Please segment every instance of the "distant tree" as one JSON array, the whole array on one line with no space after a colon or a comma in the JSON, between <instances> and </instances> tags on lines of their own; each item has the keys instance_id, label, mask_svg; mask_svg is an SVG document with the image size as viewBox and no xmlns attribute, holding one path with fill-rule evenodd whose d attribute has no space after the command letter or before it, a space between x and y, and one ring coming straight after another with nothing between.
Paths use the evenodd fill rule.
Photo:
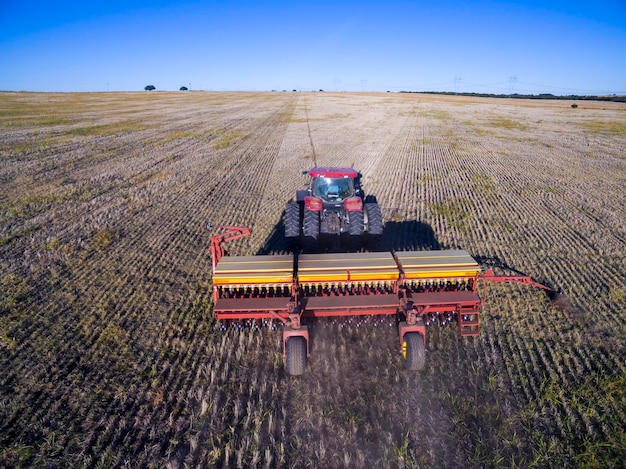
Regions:
<instances>
[{"instance_id":1,"label":"distant tree","mask_svg":"<svg viewBox=\"0 0 626 469\"><path fill-rule=\"evenodd\" d=\"M185 86L181 86L180 89L180 91L188 91L188 88Z\"/></svg>"},{"instance_id":2,"label":"distant tree","mask_svg":"<svg viewBox=\"0 0 626 469\"><path fill-rule=\"evenodd\" d=\"M144 87L144 90L148 91L152 91L156 90L156 87L153 85L148 85Z\"/></svg>"}]
</instances>

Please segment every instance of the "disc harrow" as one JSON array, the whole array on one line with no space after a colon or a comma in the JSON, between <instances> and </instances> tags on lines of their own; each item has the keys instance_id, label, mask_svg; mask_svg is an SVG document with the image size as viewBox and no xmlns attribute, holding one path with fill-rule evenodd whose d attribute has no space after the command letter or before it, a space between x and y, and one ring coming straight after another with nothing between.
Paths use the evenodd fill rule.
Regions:
<instances>
[{"instance_id":1,"label":"disc harrow","mask_svg":"<svg viewBox=\"0 0 626 469\"><path fill-rule=\"evenodd\" d=\"M309 330L318 327L372 326L390 325L398 328L401 351L408 369L418 370L423 368L427 326L436 325L447 327L456 322L460 336L476 336L480 334L480 315L486 291L479 297L478 282L516 282L549 289L526 276L503 276L484 269L465 250L450 250L244 256L227 256L222 244L251 234L246 227L220 226L221 233L212 236L210 250L212 255L214 312L220 330L268 327L273 330L282 329L286 370L293 375L304 374L304 358L309 357Z\"/></svg>"}]
</instances>

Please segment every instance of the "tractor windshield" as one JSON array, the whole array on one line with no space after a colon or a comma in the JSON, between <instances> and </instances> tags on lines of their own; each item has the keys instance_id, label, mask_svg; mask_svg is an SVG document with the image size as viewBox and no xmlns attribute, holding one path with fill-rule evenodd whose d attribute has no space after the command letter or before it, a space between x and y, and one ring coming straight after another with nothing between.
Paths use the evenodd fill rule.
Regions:
<instances>
[{"instance_id":1,"label":"tractor windshield","mask_svg":"<svg viewBox=\"0 0 626 469\"><path fill-rule=\"evenodd\" d=\"M343 178L319 177L314 180L313 187L313 195L319 197L326 202L335 203L343 202L346 199L352 196L354 192L353 180L349 178Z\"/></svg>"}]
</instances>

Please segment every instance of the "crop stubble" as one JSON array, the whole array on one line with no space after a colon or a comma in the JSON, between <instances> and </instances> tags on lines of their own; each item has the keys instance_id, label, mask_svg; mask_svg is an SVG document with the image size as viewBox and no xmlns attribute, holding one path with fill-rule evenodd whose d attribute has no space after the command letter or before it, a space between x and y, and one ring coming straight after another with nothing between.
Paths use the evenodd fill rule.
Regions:
<instances>
[{"instance_id":1,"label":"crop stubble","mask_svg":"<svg viewBox=\"0 0 626 469\"><path fill-rule=\"evenodd\" d=\"M478 99L395 94L293 93L191 93L83 94L0 94L1 313L0 318L0 461L2 465L165 466L357 467L564 466L618 466L626 456L624 428L626 402L625 335L626 209L625 106L586 102L573 110L567 102ZM218 333L211 315L209 236L203 222L249 225L254 235L229 246L237 254L284 252L281 211L305 180L299 173L313 164L313 145L318 165L353 165L362 172L366 191L377 196L387 223L383 245L389 249L462 248L500 272L520 271L564 291L565 295L552 302L541 292L517 285L489 287L480 338L459 338L454 330L429 330L427 370L417 375L403 371L394 327L314 328L308 373L297 379L283 373L279 333L268 330Z\"/></svg>"}]
</instances>

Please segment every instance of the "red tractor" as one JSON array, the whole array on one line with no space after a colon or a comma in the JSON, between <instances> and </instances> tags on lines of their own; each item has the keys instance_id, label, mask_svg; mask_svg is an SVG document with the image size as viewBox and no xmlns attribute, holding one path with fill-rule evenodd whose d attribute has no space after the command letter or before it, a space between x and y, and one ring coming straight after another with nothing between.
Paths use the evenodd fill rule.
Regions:
<instances>
[{"instance_id":1,"label":"red tractor","mask_svg":"<svg viewBox=\"0 0 626 469\"><path fill-rule=\"evenodd\" d=\"M296 191L296 201L287 203L285 214L285 237L294 241L302 236L307 244L316 244L321 235L340 235L345 233L349 235L349 239L359 245L366 233L372 242L383 234L383 222L380 208L374 196L364 196L360 181L362 175L352 168L330 167L316 167L302 173L312 176L308 188Z\"/></svg>"}]
</instances>

